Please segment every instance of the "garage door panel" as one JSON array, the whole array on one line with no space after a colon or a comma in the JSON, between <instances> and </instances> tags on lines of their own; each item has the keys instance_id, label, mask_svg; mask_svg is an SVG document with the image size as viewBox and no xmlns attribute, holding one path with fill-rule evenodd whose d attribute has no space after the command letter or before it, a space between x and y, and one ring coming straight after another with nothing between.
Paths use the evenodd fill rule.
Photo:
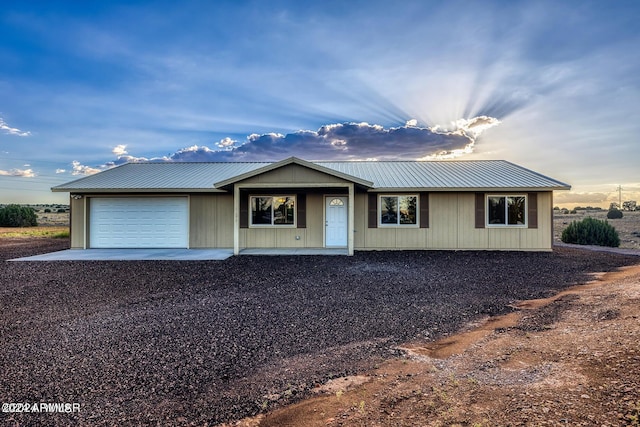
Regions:
<instances>
[{"instance_id":1,"label":"garage door panel","mask_svg":"<svg viewBox=\"0 0 640 427\"><path fill-rule=\"evenodd\" d=\"M92 198L90 202L90 246L94 248L181 248L188 247L188 201L186 197L145 197L143 198Z\"/></svg>"}]
</instances>

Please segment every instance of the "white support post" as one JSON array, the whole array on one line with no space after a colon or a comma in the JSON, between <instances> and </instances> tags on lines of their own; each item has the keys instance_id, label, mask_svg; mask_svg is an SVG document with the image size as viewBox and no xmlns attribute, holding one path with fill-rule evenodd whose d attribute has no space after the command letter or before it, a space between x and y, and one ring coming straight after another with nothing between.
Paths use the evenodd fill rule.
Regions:
<instances>
[{"instance_id":1,"label":"white support post","mask_svg":"<svg viewBox=\"0 0 640 427\"><path fill-rule=\"evenodd\" d=\"M355 199L354 184L349 182L348 189L348 251L348 255L353 257L354 253L354 238L355 216L354 211Z\"/></svg>"},{"instance_id":2,"label":"white support post","mask_svg":"<svg viewBox=\"0 0 640 427\"><path fill-rule=\"evenodd\" d=\"M239 255L240 225L240 189L238 184L234 184L234 208L233 221L234 251L234 255Z\"/></svg>"}]
</instances>

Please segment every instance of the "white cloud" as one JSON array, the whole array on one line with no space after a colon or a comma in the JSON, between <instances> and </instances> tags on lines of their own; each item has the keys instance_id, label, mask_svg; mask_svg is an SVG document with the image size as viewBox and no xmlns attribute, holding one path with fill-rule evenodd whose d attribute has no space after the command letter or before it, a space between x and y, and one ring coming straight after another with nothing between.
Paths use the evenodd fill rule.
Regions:
<instances>
[{"instance_id":1,"label":"white cloud","mask_svg":"<svg viewBox=\"0 0 640 427\"><path fill-rule=\"evenodd\" d=\"M123 156L127 154L126 148L127 146L123 144L120 144L113 148L112 153L119 157Z\"/></svg>"},{"instance_id":2,"label":"white cloud","mask_svg":"<svg viewBox=\"0 0 640 427\"><path fill-rule=\"evenodd\" d=\"M17 128L10 127L1 117L0 120L0 131L2 131L6 134L19 136L23 137L30 136L31 132L27 131L23 131Z\"/></svg>"},{"instance_id":3,"label":"white cloud","mask_svg":"<svg viewBox=\"0 0 640 427\"><path fill-rule=\"evenodd\" d=\"M66 169L62 169L58 168L60 169L56 169L55 173L57 174L66 173Z\"/></svg>"},{"instance_id":4,"label":"white cloud","mask_svg":"<svg viewBox=\"0 0 640 427\"><path fill-rule=\"evenodd\" d=\"M226 149L230 149L239 141L234 140L229 137L225 137L216 144L217 147Z\"/></svg>"},{"instance_id":5,"label":"white cloud","mask_svg":"<svg viewBox=\"0 0 640 427\"><path fill-rule=\"evenodd\" d=\"M72 163L73 168L71 173L73 174L71 175L91 175L99 172L103 169L94 168L89 166L83 165L81 165L80 162L74 160Z\"/></svg>"},{"instance_id":6,"label":"white cloud","mask_svg":"<svg viewBox=\"0 0 640 427\"><path fill-rule=\"evenodd\" d=\"M12 169L10 170L0 170L0 176L24 177L30 178L35 177L36 175L32 169Z\"/></svg>"}]
</instances>

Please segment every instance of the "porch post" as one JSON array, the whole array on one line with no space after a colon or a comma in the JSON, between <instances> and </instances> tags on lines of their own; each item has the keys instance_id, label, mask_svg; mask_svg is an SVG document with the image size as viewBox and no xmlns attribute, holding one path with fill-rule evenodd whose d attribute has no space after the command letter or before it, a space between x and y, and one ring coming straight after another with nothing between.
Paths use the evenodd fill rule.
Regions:
<instances>
[{"instance_id":1,"label":"porch post","mask_svg":"<svg viewBox=\"0 0 640 427\"><path fill-rule=\"evenodd\" d=\"M233 216L233 225L234 247L234 255L239 255L240 221L240 189L238 184L234 184L234 195L233 199L234 203Z\"/></svg>"},{"instance_id":2,"label":"porch post","mask_svg":"<svg viewBox=\"0 0 640 427\"><path fill-rule=\"evenodd\" d=\"M355 216L354 211L355 213L354 204L355 206L354 188L354 184L349 182L348 187L348 201L349 199L348 208L348 255L353 257L354 253L354 248Z\"/></svg>"}]
</instances>

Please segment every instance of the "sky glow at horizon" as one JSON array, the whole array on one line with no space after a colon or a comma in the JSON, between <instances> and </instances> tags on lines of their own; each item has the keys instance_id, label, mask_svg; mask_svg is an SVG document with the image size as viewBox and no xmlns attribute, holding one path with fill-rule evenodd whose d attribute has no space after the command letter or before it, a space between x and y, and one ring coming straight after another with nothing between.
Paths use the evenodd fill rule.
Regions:
<instances>
[{"instance_id":1,"label":"sky glow at horizon","mask_svg":"<svg viewBox=\"0 0 640 427\"><path fill-rule=\"evenodd\" d=\"M601 2L474 2L470 1L432 2L282 2L114 2L102 3L48 2L5 5L0 21L0 203L67 202L67 195L48 191L52 186L129 161L252 161L279 160L293 155L310 160L408 160L442 158L508 160L572 185L572 192L556 192L555 203L564 206L606 206L618 198L617 185L622 184L624 200L640 200L638 103L640 83L640 5L633 1Z\"/></svg>"}]
</instances>

